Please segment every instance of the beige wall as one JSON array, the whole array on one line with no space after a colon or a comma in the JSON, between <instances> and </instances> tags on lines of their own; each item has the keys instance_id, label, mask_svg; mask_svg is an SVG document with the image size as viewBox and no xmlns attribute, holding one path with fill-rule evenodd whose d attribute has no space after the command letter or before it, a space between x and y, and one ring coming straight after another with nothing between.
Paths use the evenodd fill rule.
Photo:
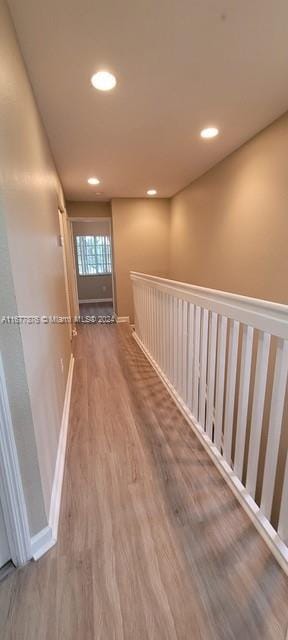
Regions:
<instances>
[{"instance_id":1,"label":"beige wall","mask_svg":"<svg viewBox=\"0 0 288 640\"><path fill-rule=\"evenodd\" d=\"M77 202L67 201L67 213L70 218L77 217L75 218L81 217L85 218L96 217L111 217L111 206L110 202Z\"/></svg>"},{"instance_id":2,"label":"beige wall","mask_svg":"<svg viewBox=\"0 0 288 640\"><path fill-rule=\"evenodd\" d=\"M171 204L170 260L170 276L174 279L190 282L196 284L280 302L288 303L288 288L287 284L288 262L287 240L288 236L288 114L286 114L173 198Z\"/></svg>"},{"instance_id":3,"label":"beige wall","mask_svg":"<svg viewBox=\"0 0 288 640\"><path fill-rule=\"evenodd\" d=\"M4 252L0 256L2 273L5 268L6 275L2 297L2 312L24 315L67 315L65 293L62 249L59 245L58 203L63 205L63 195L15 36L14 30L4 2L0 0L0 15L1 29L0 52L1 65L0 80L0 127L1 205ZM67 326L41 324L19 327L1 327L1 346L16 439L29 515L31 533L35 533L44 523L43 497L47 521L49 510L70 353L69 331Z\"/></svg>"},{"instance_id":4,"label":"beige wall","mask_svg":"<svg viewBox=\"0 0 288 640\"><path fill-rule=\"evenodd\" d=\"M130 320L133 321L133 306L132 291L129 272L133 270L166 277L168 273L168 258L170 209L169 200L165 199L112 199L112 220L114 255L114 266L116 278L117 316L130 316Z\"/></svg>"}]
</instances>

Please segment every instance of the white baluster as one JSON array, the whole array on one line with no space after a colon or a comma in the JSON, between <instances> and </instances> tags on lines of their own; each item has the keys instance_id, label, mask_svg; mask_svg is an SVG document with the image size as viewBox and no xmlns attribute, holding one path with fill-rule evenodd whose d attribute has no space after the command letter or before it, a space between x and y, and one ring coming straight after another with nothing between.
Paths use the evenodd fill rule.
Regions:
<instances>
[{"instance_id":1,"label":"white baluster","mask_svg":"<svg viewBox=\"0 0 288 640\"><path fill-rule=\"evenodd\" d=\"M252 327L244 325L243 330L242 345L239 393L236 434L235 459L234 464L234 470L241 481L242 479L246 434L250 381L253 340L253 335L254 331Z\"/></svg>"},{"instance_id":2,"label":"white baluster","mask_svg":"<svg viewBox=\"0 0 288 640\"><path fill-rule=\"evenodd\" d=\"M188 344L188 334L187 330L188 314L188 303L184 299L183 304L183 316L182 333L183 337L182 358L182 398L186 403L187 397L187 366Z\"/></svg>"},{"instance_id":3,"label":"white baluster","mask_svg":"<svg viewBox=\"0 0 288 640\"><path fill-rule=\"evenodd\" d=\"M202 319L201 334L201 342L200 365L200 380L199 403L199 422L202 427L205 428L205 417L206 395L206 385L207 363L208 334L208 325L209 313L207 309L203 309Z\"/></svg>"},{"instance_id":4,"label":"white baluster","mask_svg":"<svg viewBox=\"0 0 288 640\"><path fill-rule=\"evenodd\" d=\"M188 366L187 375L187 404L189 409L192 410L192 396L193 374L193 368L194 346L194 314L195 310L194 305L195 304L189 303L188 314L188 347L187 368Z\"/></svg>"},{"instance_id":5,"label":"white baluster","mask_svg":"<svg viewBox=\"0 0 288 640\"><path fill-rule=\"evenodd\" d=\"M183 302L179 297L178 302L178 329L177 342L178 346L177 353L177 389L178 393L182 396L182 387L183 379L182 381L183 371L182 367L183 361Z\"/></svg>"},{"instance_id":6,"label":"white baluster","mask_svg":"<svg viewBox=\"0 0 288 640\"><path fill-rule=\"evenodd\" d=\"M144 342L146 349L147 347L147 288L145 285L143 288L143 310L144 330Z\"/></svg>"},{"instance_id":7,"label":"white baluster","mask_svg":"<svg viewBox=\"0 0 288 640\"><path fill-rule=\"evenodd\" d=\"M207 435L212 439L213 424L214 416L214 407L215 385L216 352L217 342L217 314L213 311L210 318L209 344L208 361L207 395L207 405L206 428Z\"/></svg>"},{"instance_id":8,"label":"white baluster","mask_svg":"<svg viewBox=\"0 0 288 640\"><path fill-rule=\"evenodd\" d=\"M266 451L265 463L262 490L261 505L261 510L269 520L271 516L277 465L280 439L287 379L288 365L288 341L284 341L280 338L278 341L274 377L271 406L267 446Z\"/></svg>"},{"instance_id":9,"label":"white baluster","mask_svg":"<svg viewBox=\"0 0 288 640\"><path fill-rule=\"evenodd\" d=\"M215 429L214 440L217 448L221 453L223 432L223 414L224 400L225 378L226 351L227 337L227 319L225 316L221 316L219 324L219 334L217 358L216 392L215 405Z\"/></svg>"},{"instance_id":10,"label":"white baluster","mask_svg":"<svg viewBox=\"0 0 288 640\"><path fill-rule=\"evenodd\" d=\"M192 396L193 410L193 414L196 420L198 420L199 400L199 387L200 355L200 339L201 317L201 308L198 306L196 306L195 317L195 333L194 348L193 371L193 392Z\"/></svg>"},{"instance_id":11,"label":"white baluster","mask_svg":"<svg viewBox=\"0 0 288 640\"><path fill-rule=\"evenodd\" d=\"M173 302L173 359L174 363L173 370L173 384L176 389L177 387L177 373L178 353L177 354L178 347L177 343L178 333L178 315L177 311L178 301L177 297L174 297Z\"/></svg>"},{"instance_id":12,"label":"white baluster","mask_svg":"<svg viewBox=\"0 0 288 640\"><path fill-rule=\"evenodd\" d=\"M233 423L234 413L235 391L236 378L237 364L238 346L239 330L239 322L234 320L232 323L229 340L228 362L227 369L227 387L225 409L224 434L224 456L228 464L231 465L231 455L232 443Z\"/></svg>"},{"instance_id":13,"label":"white baluster","mask_svg":"<svg viewBox=\"0 0 288 640\"><path fill-rule=\"evenodd\" d=\"M160 290L157 292L158 296L158 348L159 346L158 365L159 363L161 370L162 368L162 338L163 334L162 319L162 293Z\"/></svg>"},{"instance_id":14,"label":"white baluster","mask_svg":"<svg viewBox=\"0 0 288 640\"><path fill-rule=\"evenodd\" d=\"M254 388L249 447L247 471L246 487L251 496L255 498L259 456L262 428L263 414L264 410L266 386L270 347L270 334L260 332L258 342L256 368Z\"/></svg>"},{"instance_id":15,"label":"white baluster","mask_svg":"<svg viewBox=\"0 0 288 640\"><path fill-rule=\"evenodd\" d=\"M155 321L156 337L155 348L156 346L155 357L156 361L158 364L160 359L159 338L159 292L157 288L155 291Z\"/></svg>"},{"instance_id":16,"label":"white baluster","mask_svg":"<svg viewBox=\"0 0 288 640\"><path fill-rule=\"evenodd\" d=\"M166 376L168 372L168 320L167 316L168 316L167 312L168 302L168 296L165 292L163 295L163 330L164 328L163 335L164 355L163 366L163 370L165 374Z\"/></svg>"},{"instance_id":17,"label":"white baluster","mask_svg":"<svg viewBox=\"0 0 288 640\"><path fill-rule=\"evenodd\" d=\"M151 302L151 289L152 288L148 287L148 316L149 328L149 332L148 349L151 354L152 351L152 321Z\"/></svg>"}]
</instances>

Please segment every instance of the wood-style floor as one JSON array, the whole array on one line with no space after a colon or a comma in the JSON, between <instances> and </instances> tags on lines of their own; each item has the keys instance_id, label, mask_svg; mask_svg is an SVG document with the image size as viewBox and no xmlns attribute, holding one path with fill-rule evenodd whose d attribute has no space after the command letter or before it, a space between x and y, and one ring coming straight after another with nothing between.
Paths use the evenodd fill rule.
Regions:
<instances>
[{"instance_id":1,"label":"wood-style floor","mask_svg":"<svg viewBox=\"0 0 288 640\"><path fill-rule=\"evenodd\" d=\"M0 640L284 640L288 621L288 588L287 579L195 437L131 336L127 325L97 326L80 326L75 349L76 357L67 455L58 545L41 560L15 572L0 585Z\"/></svg>"}]
</instances>

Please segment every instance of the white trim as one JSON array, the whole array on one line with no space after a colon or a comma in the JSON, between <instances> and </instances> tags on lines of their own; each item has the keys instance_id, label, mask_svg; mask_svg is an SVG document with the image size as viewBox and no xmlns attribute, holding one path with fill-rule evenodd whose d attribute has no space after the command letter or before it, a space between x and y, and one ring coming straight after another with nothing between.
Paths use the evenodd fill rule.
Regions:
<instances>
[{"instance_id":1,"label":"white trim","mask_svg":"<svg viewBox=\"0 0 288 640\"><path fill-rule=\"evenodd\" d=\"M0 496L11 556L12 561L17 567L26 564L31 558L31 551L30 536L26 505L23 488L16 446L10 410L4 371L1 354L0 355Z\"/></svg>"},{"instance_id":2,"label":"white trim","mask_svg":"<svg viewBox=\"0 0 288 640\"><path fill-rule=\"evenodd\" d=\"M34 536L31 540L32 556L34 560L38 560L43 555L57 542L62 489L64 472L65 459L69 419L69 415L74 365L74 359L73 354L71 354L66 386L65 396L58 446L52 491L50 504L49 519L49 524Z\"/></svg>"},{"instance_id":3,"label":"white trim","mask_svg":"<svg viewBox=\"0 0 288 640\"><path fill-rule=\"evenodd\" d=\"M261 513L258 506L248 493L233 471L221 456L215 445L211 441L200 425L194 419L191 412L181 398L158 365L149 353L136 333L133 331L133 337L156 372L164 384L170 395L194 432L238 500L277 560L284 571L288 576L288 549L270 523Z\"/></svg>"},{"instance_id":4,"label":"white trim","mask_svg":"<svg viewBox=\"0 0 288 640\"><path fill-rule=\"evenodd\" d=\"M113 298L100 298L96 299L95 298L91 299L79 299L79 304L92 303L98 303L109 302L113 302Z\"/></svg>"},{"instance_id":5,"label":"white trim","mask_svg":"<svg viewBox=\"0 0 288 640\"><path fill-rule=\"evenodd\" d=\"M67 379L65 396L58 447L51 498L49 517L49 524L52 529L54 539L57 540L58 530L58 526L60 511L61 497L63 480L66 449L69 420L69 415L71 395L74 364L74 359L73 354L71 354L68 374Z\"/></svg>"},{"instance_id":6,"label":"white trim","mask_svg":"<svg viewBox=\"0 0 288 640\"><path fill-rule=\"evenodd\" d=\"M119 323L130 323L130 317L128 316L116 316L116 322Z\"/></svg>"},{"instance_id":7,"label":"white trim","mask_svg":"<svg viewBox=\"0 0 288 640\"><path fill-rule=\"evenodd\" d=\"M48 525L41 530L31 538L31 544L32 558L36 561L43 555L54 545L56 541L53 537L52 528Z\"/></svg>"}]
</instances>

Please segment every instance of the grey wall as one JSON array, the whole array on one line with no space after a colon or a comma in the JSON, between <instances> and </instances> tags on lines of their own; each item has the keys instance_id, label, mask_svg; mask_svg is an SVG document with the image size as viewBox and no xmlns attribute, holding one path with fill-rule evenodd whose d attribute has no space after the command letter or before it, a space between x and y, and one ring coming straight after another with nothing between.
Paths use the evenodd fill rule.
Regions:
<instances>
[{"instance_id":1,"label":"grey wall","mask_svg":"<svg viewBox=\"0 0 288 640\"><path fill-rule=\"evenodd\" d=\"M97 299L101 300L103 299L112 300L113 295L112 290L112 275L88 276L81 276L77 273L77 285L78 289L79 301L80 302L84 300L93 300Z\"/></svg>"}]
</instances>

